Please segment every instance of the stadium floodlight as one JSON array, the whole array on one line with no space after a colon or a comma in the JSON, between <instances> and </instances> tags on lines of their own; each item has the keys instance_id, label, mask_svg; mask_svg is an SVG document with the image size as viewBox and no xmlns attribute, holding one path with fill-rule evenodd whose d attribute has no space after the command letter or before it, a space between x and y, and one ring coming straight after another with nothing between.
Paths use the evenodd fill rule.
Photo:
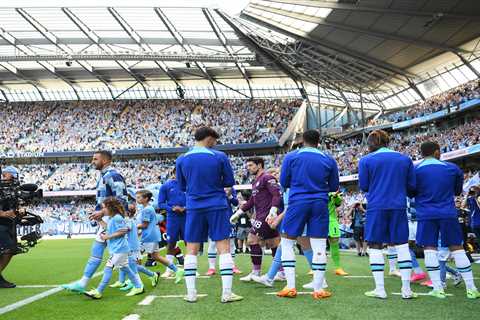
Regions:
<instances>
[{"instance_id":1,"label":"stadium floodlight","mask_svg":"<svg viewBox=\"0 0 480 320\"><path fill-rule=\"evenodd\" d=\"M202 54L184 53L178 54L158 53L152 52L139 54L124 52L125 53L107 54L74 54L36 55L4 55L0 56L0 62L40 61L64 61L81 60L85 61L92 60L110 60L133 61L161 61L190 62L216 62L220 63L237 62L252 62L256 61L256 55L254 54L237 55L221 54Z\"/></svg>"}]
</instances>

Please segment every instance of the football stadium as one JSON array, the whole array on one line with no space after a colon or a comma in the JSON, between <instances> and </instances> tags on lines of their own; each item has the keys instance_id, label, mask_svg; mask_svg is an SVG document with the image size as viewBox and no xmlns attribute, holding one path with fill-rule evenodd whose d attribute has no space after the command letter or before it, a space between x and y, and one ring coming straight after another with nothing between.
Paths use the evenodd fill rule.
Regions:
<instances>
[{"instance_id":1,"label":"football stadium","mask_svg":"<svg viewBox=\"0 0 480 320\"><path fill-rule=\"evenodd\" d=\"M476 319L480 312L480 0L474 0L97 0L3 0L0 9L0 320L60 319L67 320L240 319Z\"/></svg>"}]
</instances>

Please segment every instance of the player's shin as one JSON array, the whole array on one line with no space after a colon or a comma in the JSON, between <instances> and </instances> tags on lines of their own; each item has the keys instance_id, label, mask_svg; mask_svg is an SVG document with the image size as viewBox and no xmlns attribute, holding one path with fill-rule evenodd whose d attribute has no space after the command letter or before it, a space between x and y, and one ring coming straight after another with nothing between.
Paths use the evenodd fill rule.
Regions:
<instances>
[{"instance_id":1,"label":"player's shin","mask_svg":"<svg viewBox=\"0 0 480 320\"><path fill-rule=\"evenodd\" d=\"M438 258L438 250L426 249L424 250L425 260L425 265L434 288L434 290L443 290L441 278L440 273L440 266Z\"/></svg>"},{"instance_id":2,"label":"player's shin","mask_svg":"<svg viewBox=\"0 0 480 320\"><path fill-rule=\"evenodd\" d=\"M197 256L195 255L187 254L185 257L185 262L184 266L185 274L185 281L188 295L196 295L196 283L197 261Z\"/></svg>"},{"instance_id":3,"label":"player's shin","mask_svg":"<svg viewBox=\"0 0 480 320\"><path fill-rule=\"evenodd\" d=\"M313 254L312 261L312 269L314 273L314 291L316 292L321 290L323 284L325 273L327 260L326 255L326 239L315 239L311 238L310 241L312 249Z\"/></svg>"},{"instance_id":4,"label":"player's shin","mask_svg":"<svg viewBox=\"0 0 480 320\"><path fill-rule=\"evenodd\" d=\"M287 288L291 289L295 289L295 259L294 248L295 240L284 238L282 238L281 241L282 252L281 257L282 261L282 265L284 269L285 275L287 279Z\"/></svg>"}]
</instances>

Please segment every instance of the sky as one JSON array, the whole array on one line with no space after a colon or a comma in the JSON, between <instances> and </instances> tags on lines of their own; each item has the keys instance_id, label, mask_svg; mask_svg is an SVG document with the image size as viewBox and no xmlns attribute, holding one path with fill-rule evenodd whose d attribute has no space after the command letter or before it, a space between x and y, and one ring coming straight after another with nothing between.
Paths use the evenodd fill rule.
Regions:
<instances>
[{"instance_id":1,"label":"sky","mask_svg":"<svg viewBox=\"0 0 480 320\"><path fill-rule=\"evenodd\" d=\"M181 7L207 7L220 8L230 15L235 15L239 14L241 10L247 6L249 0L173 0L159 0L155 1L149 0L81 0L83 1L75 0L2 0L0 3L0 7L82 7L105 7L109 6L116 7L127 7L132 6L139 7L143 6L147 7L151 7L155 6L160 7L166 7L170 6Z\"/></svg>"}]
</instances>

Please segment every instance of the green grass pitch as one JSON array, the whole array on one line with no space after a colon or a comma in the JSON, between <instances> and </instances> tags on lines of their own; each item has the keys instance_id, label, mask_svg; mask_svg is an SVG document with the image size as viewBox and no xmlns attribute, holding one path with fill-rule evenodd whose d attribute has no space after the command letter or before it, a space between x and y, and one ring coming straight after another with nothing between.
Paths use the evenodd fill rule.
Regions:
<instances>
[{"instance_id":1,"label":"green grass pitch","mask_svg":"<svg viewBox=\"0 0 480 320\"><path fill-rule=\"evenodd\" d=\"M246 298L243 302L225 305L219 302L221 285L219 276L197 280L198 294L208 294L195 304L188 304L180 298L166 298L161 296L185 294L184 284L175 285L172 280L161 280L158 286L153 290L145 278L146 291L144 295L129 298L116 289L106 288L103 300L91 300L84 296L61 291L7 313L0 315L1 320L60 319L65 320L122 319L129 314L138 314L142 320L165 319L193 319L197 320L236 319L268 320L287 319L353 319L357 320L364 319L372 320L381 319L475 319L480 313L480 300L466 300L463 283L458 289L450 285L446 292L454 295L443 301L422 295L418 300L406 301L391 293L400 291L400 279L386 277L386 287L390 297L384 301L364 297L363 292L372 289L374 281L370 278L342 278L334 275L330 264L327 279L334 297L326 300L315 301L308 295L300 295L295 299L282 299L266 294L281 289L284 283L276 283L274 289L262 287L252 283L241 283L236 275L234 283L234 291ZM91 240L54 240L42 242L28 254L16 256L4 276L20 286L31 286L35 285L50 286L70 282L80 277L89 255ZM21 288L0 290L0 309L19 301L52 289L51 287L43 288ZM368 259L345 252L342 256L342 261L347 272L355 276L370 276ZM297 255L297 281L298 287L311 280L307 273L308 269L304 258ZM244 254L236 257L237 264L244 273L250 270L250 258ZM159 296L149 305L137 305L149 295ZM204 273L207 268L207 258L203 255L200 260L199 272ZM413 284L414 291L421 293L427 293L429 289ZM264 257L264 272L268 267L272 257ZM474 274L478 277L480 273L480 265L474 265ZM96 277L89 285L94 286L99 282L100 277ZM164 267L154 267L155 270L163 272Z\"/></svg>"}]
</instances>

